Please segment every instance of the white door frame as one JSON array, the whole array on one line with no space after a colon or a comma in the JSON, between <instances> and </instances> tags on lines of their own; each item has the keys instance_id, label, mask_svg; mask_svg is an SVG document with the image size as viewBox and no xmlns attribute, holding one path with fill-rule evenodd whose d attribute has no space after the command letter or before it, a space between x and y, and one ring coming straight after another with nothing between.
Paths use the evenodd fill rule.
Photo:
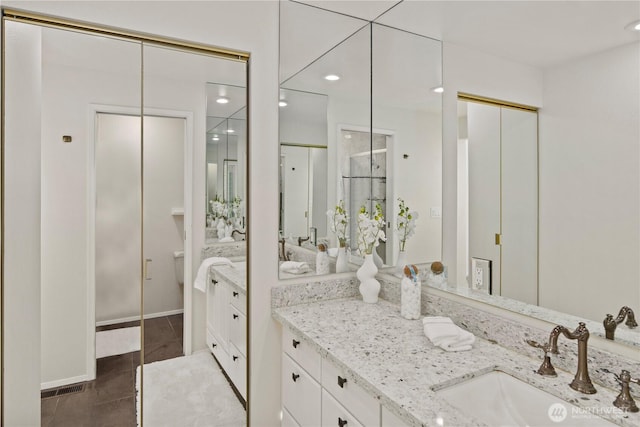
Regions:
<instances>
[{"instance_id":1,"label":"white door frame","mask_svg":"<svg viewBox=\"0 0 640 427\"><path fill-rule=\"evenodd\" d=\"M140 116L142 108L95 104L89 104L87 118L87 204L86 208L87 226L87 348L86 360L88 381L96 378L95 328L96 324L95 313L96 292L95 277L95 226L96 204L96 170L95 155L96 133L96 117L98 113L129 115ZM181 118L186 120L184 152L184 262L184 284L183 349L186 356L192 353L192 302L193 296L192 287L187 284L192 283L192 266L193 249L192 223L193 215L192 211L193 201L193 112L144 107L144 115L164 117Z\"/></svg>"}]
</instances>

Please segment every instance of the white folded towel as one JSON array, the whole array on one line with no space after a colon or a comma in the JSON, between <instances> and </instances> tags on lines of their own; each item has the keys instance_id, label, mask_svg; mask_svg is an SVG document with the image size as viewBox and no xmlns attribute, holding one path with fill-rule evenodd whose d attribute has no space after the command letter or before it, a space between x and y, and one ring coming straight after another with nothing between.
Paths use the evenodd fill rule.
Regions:
<instances>
[{"instance_id":1,"label":"white folded towel","mask_svg":"<svg viewBox=\"0 0 640 427\"><path fill-rule=\"evenodd\" d=\"M280 266L280 271L291 274L303 274L311 271L311 269L307 262L284 261Z\"/></svg>"},{"instance_id":2,"label":"white folded towel","mask_svg":"<svg viewBox=\"0 0 640 427\"><path fill-rule=\"evenodd\" d=\"M231 237L224 237L220 239L219 240L220 243L233 242L236 240Z\"/></svg>"},{"instance_id":3,"label":"white folded towel","mask_svg":"<svg viewBox=\"0 0 640 427\"><path fill-rule=\"evenodd\" d=\"M233 266L233 264L228 258L222 257L211 257L205 259L201 264L198 271L196 278L194 282L194 288L203 292L206 292L206 287L207 275L209 267L213 265L226 265Z\"/></svg>"},{"instance_id":4,"label":"white folded towel","mask_svg":"<svg viewBox=\"0 0 640 427\"><path fill-rule=\"evenodd\" d=\"M434 345L438 346L447 351L459 351L470 350L476 337L471 333L462 329L455 325L449 317L434 316L423 318L424 333Z\"/></svg>"}]
</instances>

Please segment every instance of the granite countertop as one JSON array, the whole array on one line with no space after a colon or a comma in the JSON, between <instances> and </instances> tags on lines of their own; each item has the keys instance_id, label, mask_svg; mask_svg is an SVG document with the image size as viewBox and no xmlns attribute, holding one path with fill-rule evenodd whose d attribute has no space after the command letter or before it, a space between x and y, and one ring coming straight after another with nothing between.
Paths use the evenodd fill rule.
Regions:
<instances>
[{"instance_id":1,"label":"granite countertop","mask_svg":"<svg viewBox=\"0 0 640 427\"><path fill-rule=\"evenodd\" d=\"M229 284L241 293L246 295L246 261L233 261L233 266L225 265L212 265L209 269L210 274L215 273L220 278Z\"/></svg>"},{"instance_id":2,"label":"granite countertop","mask_svg":"<svg viewBox=\"0 0 640 427\"><path fill-rule=\"evenodd\" d=\"M611 404L619 392L595 384L598 393L589 395L574 391L568 386L575 374L556 369L559 377L543 377L535 373L542 361L542 351L539 359L533 359L477 337L472 350L460 352L447 352L434 345L425 337L421 320L406 320L400 316L398 306L382 300L375 304L367 304L358 299L350 298L303 304L273 309L273 317L315 348L324 357L343 369L353 382L358 383L392 412L411 426L475 426L484 424L461 413L439 397L433 391L494 370L500 370L579 407L617 409ZM600 416L623 426L638 426L640 414L618 414L602 412Z\"/></svg>"}]
</instances>

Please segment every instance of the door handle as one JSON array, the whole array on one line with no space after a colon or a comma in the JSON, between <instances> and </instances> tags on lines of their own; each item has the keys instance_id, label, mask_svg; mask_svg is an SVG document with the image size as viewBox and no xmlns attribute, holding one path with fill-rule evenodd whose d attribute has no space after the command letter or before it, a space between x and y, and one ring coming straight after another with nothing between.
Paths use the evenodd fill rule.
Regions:
<instances>
[{"instance_id":1,"label":"door handle","mask_svg":"<svg viewBox=\"0 0 640 427\"><path fill-rule=\"evenodd\" d=\"M150 264L152 261L152 259L148 258L144 260L144 279L146 280L150 280L152 279L151 274Z\"/></svg>"}]
</instances>

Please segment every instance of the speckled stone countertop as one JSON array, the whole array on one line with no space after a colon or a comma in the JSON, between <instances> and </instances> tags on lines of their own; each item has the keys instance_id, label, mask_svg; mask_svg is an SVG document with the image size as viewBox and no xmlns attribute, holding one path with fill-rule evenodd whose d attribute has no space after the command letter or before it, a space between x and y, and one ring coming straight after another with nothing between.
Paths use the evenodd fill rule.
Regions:
<instances>
[{"instance_id":1,"label":"speckled stone countertop","mask_svg":"<svg viewBox=\"0 0 640 427\"><path fill-rule=\"evenodd\" d=\"M579 393L568 387L576 372L566 372L556 368L559 377L542 377L534 372L540 366L542 359L532 359L485 340L477 338L471 351L447 352L431 344L424 334L421 320L405 320L400 316L398 306L382 300L375 304L365 304L358 298L348 298L273 308L273 317L292 332L311 345L323 356L346 371L352 381L359 384L391 411L411 426L478 426L484 424L461 413L437 395L436 390L494 370L500 370L528 383L574 405L591 410L598 408L609 409L598 414L620 426L640 426L640 414L620 413L612 404L618 392L595 383L598 393L591 395Z\"/></svg>"},{"instance_id":2,"label":"speckled stone countertop","mask_svg":"<svg viewBox=\"0 0 640 427\"><path fill-rule=\"evenodd\" d=\"M213 274L222 279L243 294L246 295L246 261L234 261L233 266L225 265L214 265L209 268L209 274Z\"/></svg>"}]
</instances>

